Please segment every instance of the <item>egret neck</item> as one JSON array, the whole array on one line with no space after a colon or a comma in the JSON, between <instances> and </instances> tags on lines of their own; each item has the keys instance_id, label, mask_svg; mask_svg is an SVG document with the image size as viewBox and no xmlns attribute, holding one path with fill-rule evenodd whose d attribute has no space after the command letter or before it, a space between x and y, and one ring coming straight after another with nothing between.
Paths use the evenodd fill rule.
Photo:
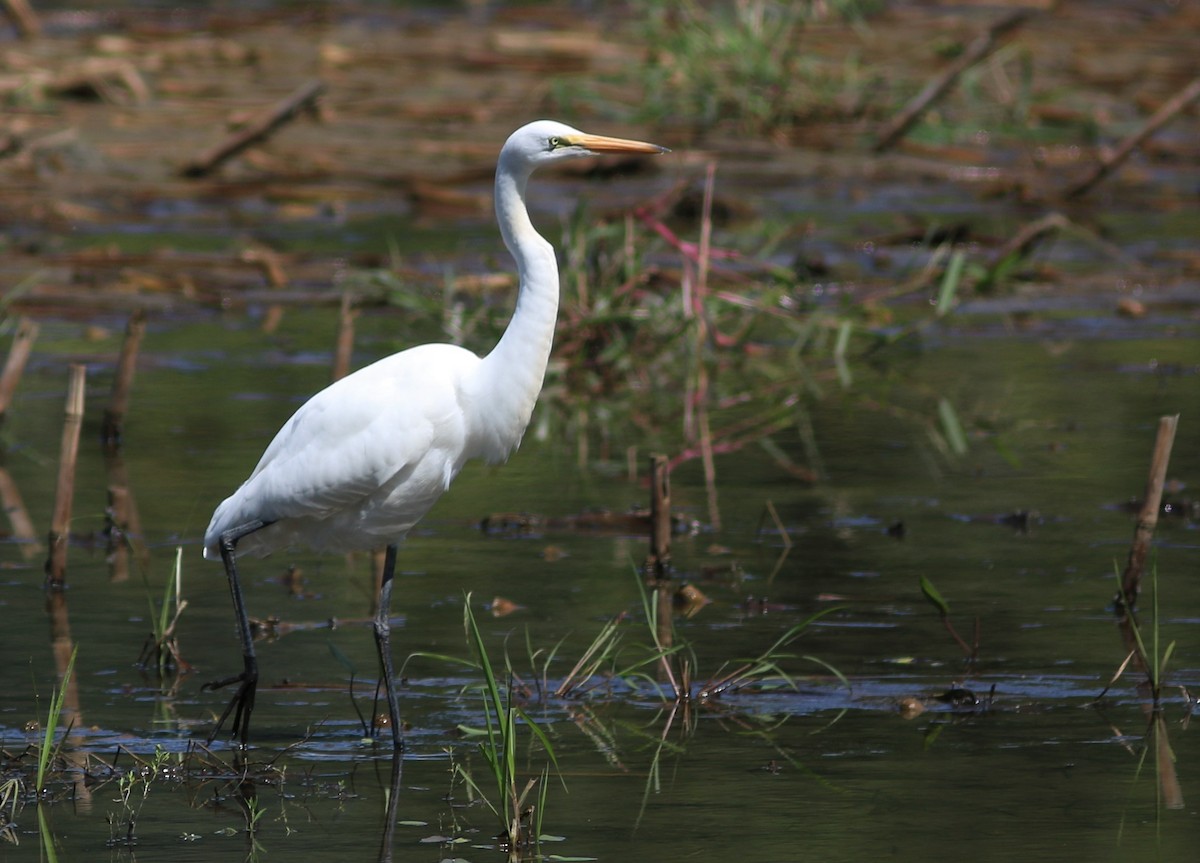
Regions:
<instances>
[{"instance_id":1,"label":"egret neck","mask_svg":"<svg viewBox=\"0 0 1200 863\"><path fill-rule=\"evenodd\" d=\"M552 345L559 302L559 279L557 259L553 247L534 228L527 212L525 194L531 168L506 149L501 154L496 174L495 209L504 243L515 260L519 278L518 294L512 318L498 344L482 361L477 380L481 402L489 405L489 411L478 419L487 425L483 430L483 457L492 462L504 459L519 443L541 389Z\"/></svg>"}]
</instances>

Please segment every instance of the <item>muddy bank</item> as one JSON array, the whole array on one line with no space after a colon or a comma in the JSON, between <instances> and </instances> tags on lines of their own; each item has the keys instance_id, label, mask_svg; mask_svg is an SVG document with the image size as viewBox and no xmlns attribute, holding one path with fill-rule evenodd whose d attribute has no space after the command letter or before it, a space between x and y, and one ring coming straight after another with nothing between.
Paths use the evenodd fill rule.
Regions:
<instances>
[{"instance_id":1,"label":"muddy bank","mask_svg":"<svg viewBox=\"0 0 1200 863\"><path fill-rule=\"evenodd\" d=\"M888 303L926 267L940 274L939 247L962 249L984 273L967 274L982 298L972 311L1038 314L1038 303L1062 295L1132 319L1163 309L1194 321L1200 259L1194 249L1199 127L1187 90L1193 70L1195 10L1185 5L1146 12L1139 4L1035 9L1002 31L1005 9L886 5L846 19L831 13L781 21L673 20L652 3L582 14L558 4L466 11L354 4L335 7L125 11L40 8L41 34L22 39L9 30L0 49L0 178L4 245L0 270L10 302L36 313L86 314L91 305L163 309L254 300L255 291L295 288L306 303L332 287L346 267L394 266L436 290L449 263L481 275L505 270L490 229L490 173L499 142L522 120L545 114L607 132L649 136L675 147L674 160L631 183L620 204L666 195L665 217L677 231L694 233L705 166L718 164L716 241L794 279L798 293ZM1165 108L1171 113L1102 176L1105 160ZM388 258L386 236L416 234L401 260ZM739 67L733 49L765 52L757 65ZM960 58L975 59L921 102ZM463 260L462 232L485 238ZM624 170L612 162L586 168L585 176Z\"/></svg>"}]
</instances>

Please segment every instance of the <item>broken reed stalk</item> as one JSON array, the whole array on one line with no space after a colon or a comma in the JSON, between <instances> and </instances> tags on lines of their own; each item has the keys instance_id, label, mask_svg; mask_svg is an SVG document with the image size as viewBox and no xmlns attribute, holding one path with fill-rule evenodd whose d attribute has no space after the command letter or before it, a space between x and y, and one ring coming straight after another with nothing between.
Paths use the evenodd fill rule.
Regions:
<instances>
[{"instance_id":1,"label":"broken reed stalk","mask_svg":"<svg viewBox=\"0 0 1200 863\"><path fill-rule=\"evenodd\" d=\"M669 463L664 455L659 454L650 456L651 505L649 551L644 567L645 574L651 581L651 587L656 593L654 629L658 648L662 653L659 663L661 678L668 682L677 698L681 697L680 687L671 666L669 651L673 644L672 611L673 598L670 577L670 549L671 533Z\"/></svg>"},{"instance_id":2,"label":"broken reed stalk","mask_svg":"<svg viewBox=\"0 0 1200 863\"><path fill-rule=\"evenodd\" d=\"M1157 648L1153 648L1155 655L1144 656L1135 628L1135 611L1146 561L1161 507L1163 489L1179 418L1179 414L1160 417L1143 502L1139 513L1121 586L1114 603L1124 644L1129 653L1113 681L1133 659L1146 676L1138 688L1142 693L1152 689L1153 707L1149 702L1142 706L1150 716L1160 798L1164 807L1173 810L1184 808L1184 799L1168 737L1167 728L1162 712L1158 708L1157 670L1152 665L1158 662Z\"/></svg>"},{"instance_id":3,"label":"broken reed stalk","mask_svg":"<svg viewBox=\"0 0 1200 863\"><path fill-rule=\"evenodd\" d=\"M336 339L334 359L331 380L336 381L346 376L349 372L354 343L354 322L358 314L350 292L343 293L340 309L338 329Z\"/></svg>"},{"instance_id":4,"label":"broken reed stalk","mask_svg":"<svg viewBox=\"0 0 1200 863\"><path fill-rule=\"evenodd\" d=\"M1067 229L1071 224L1070 220L1061 213L1052 212L1026 224L997 250L991 257L992 263L998 263L1012 255L1026 256L1032 251L1035 245L1048 235Z\"/></svg>"},{"instance_id":5,"label":"broken reed stalk","mask_svg":"<svg viewBox=\"0 0 1200 863\"><path fill-rule=\"evenodd\" d=\"M240 130L186 164L181 171L183 177L198 178L208 175L227 161L257 143L265 139L303 110L311 108L326 87L322 81L314 79L305 83L287 97L272 106Z\"/></svg>"},{"instance_id":6,"label":"broken reed stalk","mask_svg":"<svg viewBox=\"0 0 1200 863\"><path fill-rule=\"evenodd\" d=\"M1140 591L1149 549L1157 523L1170 456L1179 418L1177 414L1172 416L1162 416L1159 421L1144 498L1138 516L1127 562L1122 578L1120 592L1117 597L1117 611L1123 618L1134 611Z\"/></svg>"},{"instance_id":7,"label":"broken reed stalk","mask_svg":"<svg viewBox=\"0 0 1200 863\"><path fill-rule=\"evenodd\" d=\"M38 325L30 319L21 317L3 370L0 374L0 419L6 414L20 380L38 334Z\"/></svg>"},{"instance_id":8,"label":"broken reed stalk","mask_svg":"<svg viewBox=\"0 0 1200 863\"><path fill-rule=\"evenodd\" d=\"M1124 162L1143 142L1191 104L1200 98L1200 78L1196 78L1159 108L1146 122L1141 128L1126 138L1091 170L1087 176L1068 188L1064 194L1069 198L1082 196L1103 180Z\"/></svg>"},{"instance_id":9,"label":"broken reed stalk","mask_svg":"<svg viewBox=\"0 0 1200 863\"><path fill-rule=\"evenodd\" d=\"M650 457L650 482L651 486L650 521L650 538L649 553L644 565L644 572L658 583L669 578L671 530L669 466L666 456L659 454Z\"/></svg>"},{"instance_id":10,"label":"broken reed stalk","mask_svg":"<svg viewBox=\"0 0 1200 863\"><path fill-rule=\"evenodd\" d=\"M41 36L41 26L39 18L27 0L4 0L4 10L11 21L20 38L24 40L31 40Z\"/></svg>"},{"instance_id":11,"label":"broken reed stalk","mask_svg":"<svg viewBox=\"0 0 1200 863\"><path fill-rule=\"evenodd\" d=\"M904 136L932 104L942 97L963 73L993 52L1002 38L1021 25L1033 15L1032 10L1019 10L1001 19L973 40L959 57L948 67L935 77L896 115L884 125L873 148L878 153L888 150Z\"/></svg>"},{"instance_id":12,"label":"broken reed stalk","mask_svg":"<svg viewBox=\"0 0 1200 863\"><path fill-rule=\"evenodd\" d=\"M696 289L694 297L697 328L695 357L703 357L703 348L709 337L709 328L704 306L708 287L707 283L711 254L712 208L714 195L716 163L711 161L707 167L703 201L700 238L698 250ZM709 386L707 369L702 360L698 360L696 393L697 405L698 442L704 474L710 524L713 530L721 530L721 521L716 486L714 449L708 407Z\"/></svg>"},{"instance_id":13,"label":"broken reed stalk","mask_svg":"<svg viewBox=\"0 0 1200 863\"><path fill-rule=\"evenodd\" d=\"M104 411L102 426L102 442L106 450L114 451L120 448L125 416L128 410L133 381L135 376L137 355L146 324L146 315L144 310L138 309L133 312L126 326L125 335L116 369L108 407Z\"/></svg>"},{"instance_id":14,"label":"broken reed stalk","mask_svg":"<svg viewBox=\"0 0 1200 863\"><path fill-rule=\"evenodd\" d=\"M702 208L701 230L698 247L698 270L697 274L695 299L697 315L703 315L703 302L706 296L711 254L712 212L717 163L715 161L707 163Z\"/></svg>"},{"instance_id":15,"label":"broken reed stalk","mask_svg":"<svg viewBox=\"0 0 1200 863\"><path fill-rule=\"evenodd\" d=\"M46 564L47 587L56 590L64 588L68 545L78 446L84 410L86 367L80 364L71 364L70 369L54 509L48 538L49 554Z\"/></svg>"}]
</instances>

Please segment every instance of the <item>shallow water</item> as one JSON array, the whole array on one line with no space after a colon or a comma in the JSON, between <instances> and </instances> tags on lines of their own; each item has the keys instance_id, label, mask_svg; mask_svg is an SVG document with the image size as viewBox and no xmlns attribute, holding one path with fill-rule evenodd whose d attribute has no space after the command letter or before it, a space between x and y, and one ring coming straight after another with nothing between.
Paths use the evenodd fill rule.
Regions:
<instances>
[{"instance_id":1,"label":"shallow water","mask_svg":"<svg viewBox=\"0 0 1200 863\"><path fill-rule=\"evenodd\" d=\"M675 540L675 566L713 601L676 630L695 652L698 680L728 661L758 654L795 622L828 611L792 649L830 664L849 680L849 690L821 666L798 658L785 663L797 686L738 692L675 712L649 688L600 687L587 698L526 703L554 740L561 776L550 787L543 829L565 839L542 850L587 857L730 855L771 861L803 851L815 859L950 857L966 849L985 859L1143 859L1150 844L1166 859L1180 859L1197 832L1191 767L1199 756L1178 686L1200 689L1196 522L1164 517L1156 539L1163 643L1174 641L1165 716L1186 802L1183 811L1156 811L1153 759L1138 767L1147 722L1130 674L1092 706L1124 655L1109 606L1133 525L1122 503L1140 494L1157 416L1195 401L1197 374L1187 339L987 338L947 332L931 350L897 359L815 405L807 450L793 432L776 439L798 462L817 451L824 479L813 487L789 479L756 447L717 459L722 531L711 532L702 475L693 461L672 474L674 505L698 529ZM267 437L328 373L332 312L289 312L276 335L263 337L252 315L156 320L145 342L123 456L151 554L145 572L111 583L101 540L106 476L93 409L84 432L64 616L46 615L39 556L2 545L7 575L0 582L5 664L0 736L11 753L33 738L22 726L42 715L56 678L51 639L66 622L75 645L79 713L66 748L110 762L184 750L203 736L224 695L199 691L201 682L237 670L238 652L221 569L199 559L199 538L213 505L248 472ZM170 852L188 860L242 852L377 855L389 773L386 753L366 746L346 689L352 665L363 712L374 672L369 561L295 553L246 563L245 582L251 614L295 625L259 646L264 681L253 722L254 758L287 748L281 785L258 785L265 820L254 848L240 832L243 815L224 783L197 775L155 785L137 819L137 853ZM526 642L542 650L564 641L547 673L553 687L608 618L625 611L628 654L648 643L634 571L646 552L641 536L547 527L527 535L482 532L478 521L494 512L533 512L550 519L645 502L646 489L603 458L577 464L578 445L563 417L540 417L547 436L531 435L507 466L469 468L402 549L395 635L397 659L417 650L467 658L461 605L470 590L488 644L533 684ZM494 823L452 780L452 758L481 766L454 728L484 724L471 673L439 660L415 657L405 668L406 749L395 854L486 860ZM8 468L36 525L46 525L52 499L65 358L84 358L76 324L48 325L10 421ZM133 666L178 545L183 551L182 655L194 668L169 695ZM111 833L105 814L122 812L113 780L78 801L48 807L49 828L67 859L98 853ZM938 451L920 414L893 409L923 401L927 389L946 394L964 414L995 417L959 460ZM980 659L972 670L919 591L919 576L928 576L951 604L953 622L970 641L978 618ZM1197 433L1184 414L1170 476L1196 475ZM360 322L360 354L386 344L400 322L380 314ZM92 347L90 397L102 404L109 357ZM957 709L932 699L955 686L968 687L982 703ZM38 844L32 807L18 819L22 855ZM640 443L634 430L618 428L606 446L615 454ZM788 551L763 511L769 499L795 545ZM485 608L495 595L521 606L508 617L491 618ZM928 712L903 719L896 706L904 698L924 699ZM302 570L302 583L290 591L280 578L292 563ZM1025 531L1004 522L1017 510L1032 512ZM535 773L545 759L534 747L527 762ZM887 532L902 520L903 540Z\"/></svg>"}]
</instances>

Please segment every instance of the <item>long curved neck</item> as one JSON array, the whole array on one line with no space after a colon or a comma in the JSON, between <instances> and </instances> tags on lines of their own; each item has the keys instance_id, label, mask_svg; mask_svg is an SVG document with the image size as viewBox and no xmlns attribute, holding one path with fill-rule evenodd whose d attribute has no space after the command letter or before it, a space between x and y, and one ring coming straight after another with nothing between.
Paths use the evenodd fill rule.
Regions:
<instances>
[{"instance_id":1,"label":"long curved neck","mask_svg":"<svg viewBox=\"0 0 1200 863\"><path fill-rule=\"evenodd\" d=\"M525 192L530 170L517 165L503 151L497 169L495 188L495 209L503 240L515 260L519 277L518 295L514 312L502 337L496 346L481 362L481 394L489 407L487 435L493 444L511 451L519 442L542 386L552 344L559 302L559 275L554 249L532 226L525 203Z\"/></svg>"}]
</instances>

